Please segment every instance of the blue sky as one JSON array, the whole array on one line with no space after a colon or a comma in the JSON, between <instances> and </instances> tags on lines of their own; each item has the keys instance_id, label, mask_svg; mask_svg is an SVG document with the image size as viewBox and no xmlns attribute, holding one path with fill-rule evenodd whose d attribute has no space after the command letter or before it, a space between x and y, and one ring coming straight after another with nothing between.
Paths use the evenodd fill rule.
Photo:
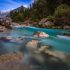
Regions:
<instances>
[{"instance_id":1,"label":"blue sky","mask_svg":"<svg viewBox=\"0 0 70 70\"><path fill-rule=\"evenodd\" d=\"M18 7L22 5L22 4L26 7L30 5L33 1L34 0L0 0L0 10L4 12L7 11L9 11Z\"/></svg>"}]
</instances>

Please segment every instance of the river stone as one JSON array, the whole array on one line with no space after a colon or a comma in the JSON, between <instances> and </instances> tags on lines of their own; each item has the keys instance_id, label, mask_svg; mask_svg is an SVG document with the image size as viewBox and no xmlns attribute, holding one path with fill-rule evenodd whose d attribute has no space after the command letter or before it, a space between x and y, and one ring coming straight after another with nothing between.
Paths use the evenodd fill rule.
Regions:
<instances>
[{"instance_id":1,"label":"river stone","mask_svg":"<svg viewBox=\"0 0 70 70\"><path fill-rule=\"evenodd\" d=\"M46 33L44 32L36 32L34 35L34 37L46 38L50 36Z\"/></svg>"},{"instance_id":2,"label":"river stone","mask_svg":"<svg viewBox=\"0 0 70 70\"><path fill-rule=\"evenodd\" d=\"M33 40L29 42L25 45L29 48L37 49L38 45L38 41L37 40Z\"/></svg>"}]
</instances>

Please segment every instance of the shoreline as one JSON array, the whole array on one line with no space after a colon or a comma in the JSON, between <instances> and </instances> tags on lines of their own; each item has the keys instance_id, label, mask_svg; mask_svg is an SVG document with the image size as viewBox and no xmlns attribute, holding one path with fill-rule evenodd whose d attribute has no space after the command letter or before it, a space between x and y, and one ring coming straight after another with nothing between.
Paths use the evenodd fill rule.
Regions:
<instances>
[{"instance_id":1,"label":"shoreline","mask_svg":"<svg viewBox=\"0 0 70 70\"><path fill-rule=\"evenodd\" d=\"M6 33L14 28L19 28L23 27L21 28L25 27L36 28L41 29L38 27L33 26L29 26L23 25L25 26L20 25L12 26L10 30L8 27L2 26L0 24L0 33ZM70 30L58 28L40 28L43 29L56 29L65 30L69 32ZM63 36L65 36L70 37L70 34L68 33L63 33L62 37Z\"/></svg>"}]
</instances>

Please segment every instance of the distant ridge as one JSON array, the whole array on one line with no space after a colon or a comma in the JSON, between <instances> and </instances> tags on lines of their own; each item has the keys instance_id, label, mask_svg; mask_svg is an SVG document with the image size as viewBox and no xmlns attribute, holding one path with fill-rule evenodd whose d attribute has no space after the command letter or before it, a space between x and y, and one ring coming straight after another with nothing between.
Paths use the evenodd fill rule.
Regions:
<instances>
[{"instance_id":1,"label":"distant ridge","mask_svg":"<svg viewBox=\"0 0 70 70\"><path fill-rule=\"evenodd\" d=\"M21 6L17 8L8 12L0 12L0 18L3 17L1 18L8 16L9 16L10 12L13 11L11 12L16 12L27 9L23 6Z\"/></svg>"},{"instance_id":2,"label":"distant ridge","mask_svg":"<svg viewBox=\"0 0 70 70\"><path fill-rule=\"evenodd\" d=\"M8 16L10 12L2 12L4 13L0 13L0 17L4 17Z\"/></svg>"},{"instance_id":3,"label":"distant ridge","mask_svg":"<svg viewBox=\"0 0 70 70\"><path fill-rule=\"evenodd\" d=\"M11 11L16 12L27 9L23 6L21 6L17 8Z\"/></svg>"}]
</instances>

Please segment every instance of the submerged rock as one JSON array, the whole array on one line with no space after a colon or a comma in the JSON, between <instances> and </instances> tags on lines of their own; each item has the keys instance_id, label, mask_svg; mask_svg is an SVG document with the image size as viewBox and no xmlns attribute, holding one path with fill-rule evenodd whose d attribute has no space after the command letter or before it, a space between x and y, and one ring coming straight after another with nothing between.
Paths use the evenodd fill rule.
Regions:
<instances>
[{"instance_id":1,"label":"submerged rock","mask_svg":"<svg viewBox=\"0 0 70 70\"><path fill-rule=\"evenodd\" d=\"M56 61L58 59L63 60L61 61L68 63L66 62L70 61L70 54L59 51L52 50L54 49L50 46L40 46L40 48L36 48L38 49L34 51L34 53L39 54L45 53L45 55L49 55L46 57L50 57L49 56L56 58L54 60L53 58L51 59Z\"/></svg>"},{"instance_id":2,"label":"submerged rock","mask_svg":"<svg viewBox=\"0 0 70 70\"><path fill-rule=\"evenodd\" d=\"M40 46L42 47L37 50L40 52L47 50L49 47L50 46Z\"/></svg>"},{"instance_id":3,"label":"submerged rock","mask_svg":"<svg viewBox=\"0 0 70 70\"><path fill-rule=\"evenodd\" d=\"M70 61L70 54L58 51L53 50L53 51L47 48L49 47L45 46L40 48L39 47L38 52L41 53L43 52L49 55L60 59L64 62L66 62Z\"/></svg>"},{"instance_id":4,"label":"submerged rock","mask_svg":"<svg viewBox=\"0 0 70 70\"><path fill-rule=\"evenodd\" d=\"M0 37L0 40L3 41L11 41L5 37Z\"/></svg>"},{"instance_id":5,"label":"submerged rock","mask_svg":"<svg viewBox=\"0 0 70 70\"><path fill-rule=\"evenodd\" d=\"M25 45L29 48L37 49L38 45L38 41L37 40L33 40L29 42Z\"/></svg>"},{"instance_id":6,"label":"submerged rock","mask_svg":"<svg viewBox=\"0 0 70 70\"><path fill-rule=\"evenodd\" d=\"M15 38L11 36L6 36L8 37L1 37L0 40L3 41L15 42L18 42L20 43L24 40L21 38Z\"/></svg>"}]
</instances>

